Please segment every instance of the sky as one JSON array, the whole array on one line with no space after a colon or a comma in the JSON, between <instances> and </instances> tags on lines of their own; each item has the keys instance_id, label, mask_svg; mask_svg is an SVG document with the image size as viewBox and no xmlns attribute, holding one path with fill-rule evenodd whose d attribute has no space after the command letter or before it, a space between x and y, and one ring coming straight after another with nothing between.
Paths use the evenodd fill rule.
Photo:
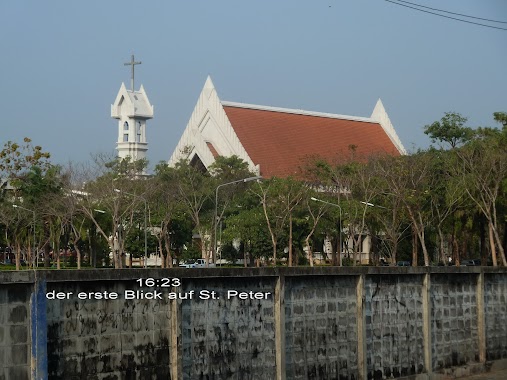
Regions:
<instances>
[{"instance_id":1,"label":"sky","mask_svg":"<svg viewBox=\"0 0 507 380\"><path fill-rule=\"evenodd\" d=\"M130 89L130 67L124 65L132 54L143 64L136 66L136 89L143 84L156 113L147 128L150 166L169 159L185 128L207 76L211 76L221 100L369 117L378 98L382 101L401 140L409 151L430 146L430 141L423 132L424 126L440 119L445 112L454 111L468 117L468 126L496 126L491 115L497 111L507 112L507 30L498 30L460 22L420 12L382 0L242 0L149 0L89 0L85 2L62 0L13 0L0 2L0 113L0 145L28 137L51 153L53 163L89 162L93 153L115 153L118 122L110 117L110 108L123 81ZM421 5L484 18L507 21L507 0L410 0ZM507 28L507 23L490 25Z\"/></svg>"}]
</instances>

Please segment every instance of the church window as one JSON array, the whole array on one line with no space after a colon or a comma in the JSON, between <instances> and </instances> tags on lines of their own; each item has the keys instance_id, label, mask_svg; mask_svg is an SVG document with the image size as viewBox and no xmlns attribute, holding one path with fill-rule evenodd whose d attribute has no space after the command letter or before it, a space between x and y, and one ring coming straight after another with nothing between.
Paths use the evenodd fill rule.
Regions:
<instances>
[{"instance_id":1,"label":"church window","mask_svg":"<svg viewBox=\"0 0 507 380\"><path fill-rule=\"evenodd\" d=\"M139 120L137 123L137 134L136 141L139 142L140 142L141 138L141 123Z\"/></svg>"},{"instance_id":2,"label":"church window","mask_svg":"<svg viewBox=\"0 0 507 380\"><path fill-rule=\"evenodd\" d=\"M123 137L123 142L128 142L128 134L124 134Z\"/></svg>"},{"instance_id":3,"label":"church window","mask_svg":"<svg viewBox=\"0 0 507 380\"><path fill-rule=\"evenodd\" d=\"M129 127L129 125L127 121L125 121L124 126L124 130L127 131L128 131Z\"/></svg>"}]
</instances>

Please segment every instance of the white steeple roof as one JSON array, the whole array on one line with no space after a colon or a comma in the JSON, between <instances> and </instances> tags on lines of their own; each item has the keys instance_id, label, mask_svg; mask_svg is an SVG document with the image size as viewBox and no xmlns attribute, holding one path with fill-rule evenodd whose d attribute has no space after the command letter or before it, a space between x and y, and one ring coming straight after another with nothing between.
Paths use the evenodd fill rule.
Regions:
<instances>
[{"instance_id":1,"label":"white steeple roof","mask_svg":"<svg viewBox=\"0 0 507 380\"><path fill-rule=\"evenodd\" d=\"M154 112L154 108L150 103L143 86L141 85L139 91L135 91L127 90L124 83L122 83L114 104L111 105L111 117L118 119L122 119L122 116L127 116L133 118L152 119Z\"/></svg>"}]
</instances>

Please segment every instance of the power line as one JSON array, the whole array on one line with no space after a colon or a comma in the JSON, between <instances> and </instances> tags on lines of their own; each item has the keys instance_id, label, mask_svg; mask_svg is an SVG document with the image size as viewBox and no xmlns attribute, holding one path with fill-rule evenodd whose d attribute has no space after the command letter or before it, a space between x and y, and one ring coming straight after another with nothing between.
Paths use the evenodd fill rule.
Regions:
<instances>
[{"instance_id":1,"label":"power line","mask_svg":"<svg viewBox=\"0 0 507 380\"><path fill-rule=\"evenodd\" d=\"M407 5L399 3L395 1L389 0L385 0L385 1L401 6L416 10L422 12L427 13L446 18L467 23L485 27L507 31L507 28L498 27L490 25L483 24L475 22L449 16L444 15L437 13L421 9Z\"/></svg>"},{"instance_id":2,"label":"power line","mask_svg":"<svg viewBox=\"0 0 507 380\"><path fill-rule=\"evenodd\" d=\"M394 1L410 4L419 7L434 10L440 12L456 15L469 18L481 20L491 22L498 23L507 24L507 21L501 21L484 18L477 17L458 13L448 11L440 9L430 7L414 3L408 1L400 0L396 0Z\"/></svg>"}]
</instances>

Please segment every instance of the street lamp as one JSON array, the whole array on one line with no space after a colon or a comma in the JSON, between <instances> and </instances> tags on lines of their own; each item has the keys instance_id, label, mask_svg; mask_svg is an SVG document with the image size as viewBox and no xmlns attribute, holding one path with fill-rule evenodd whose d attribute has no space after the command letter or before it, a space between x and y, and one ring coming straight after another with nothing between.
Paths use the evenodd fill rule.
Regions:
<instances>
[{"instance_id":1,"label":"street lamp","mask_svg":"<svg viewBox=\"0 0 507 380\"><path fill-rule=\"evenodd\" d=\"M35 260L35 266L39 267L38 266L38 259L36 249L35 238L35 234L36 216L35 211L15 204L11 205L15 208L23 209L23 210L34 213L33 214L33 249Z\"/></svg>"},{"instance_id":2,"label":"street lamp","mask_svg":"<svg viewBox=\"0 0 507 380\"><path fill-rule=\"evenodd\" d=\"M339 247L340 245L339 252L339 265L342 266L342 235L341 237L342 231L342 209L340 205L322 200L318 199L314 197L309 198L313 201L319 202L333 206L339 208L340 217L339 224Z\"/></svg>"},{"instance_id":3,"label":"street lamp","mask_svg":"<svg viewBox=\"0 0 507 380\"><path fill-rule=\"evenodd\" d=\"M214 238L213 255L216 256L217 248L217 228L219 220L218 213L218 192L221 187L238 183L244 183L252 181L259 180L263 178L262 176L253 176L255 177L250 177L243 179L221 184L216 188L215 195L215 201L214 222ZM216 257L215 260L216 262Z\"/></svg>"},{"instance_id":4,"label":"street lamp","mask_svg":"<svg viewBox=\"0 0 507 380\"><path fill-rule=\"evenodd\" d=\"M147 268L147 200L143 197L130 193L115 188L114 191L118 193L123 193L130 196L137 198L142 199L144 203L144 241L145 245L144 250L144 267Z\"/></svg>"},{"instance_id":5,"label":"street lamp","mask_svg":"<svg viewBox=\"0 0 507 380\"><path fill-rule=\"evenodd\" d=\"M362 204L363 204L367 206L380 208L387 209L386 207L373 204L369 202L361 201L359 202Z\"/></svg>"}]
</instances>

